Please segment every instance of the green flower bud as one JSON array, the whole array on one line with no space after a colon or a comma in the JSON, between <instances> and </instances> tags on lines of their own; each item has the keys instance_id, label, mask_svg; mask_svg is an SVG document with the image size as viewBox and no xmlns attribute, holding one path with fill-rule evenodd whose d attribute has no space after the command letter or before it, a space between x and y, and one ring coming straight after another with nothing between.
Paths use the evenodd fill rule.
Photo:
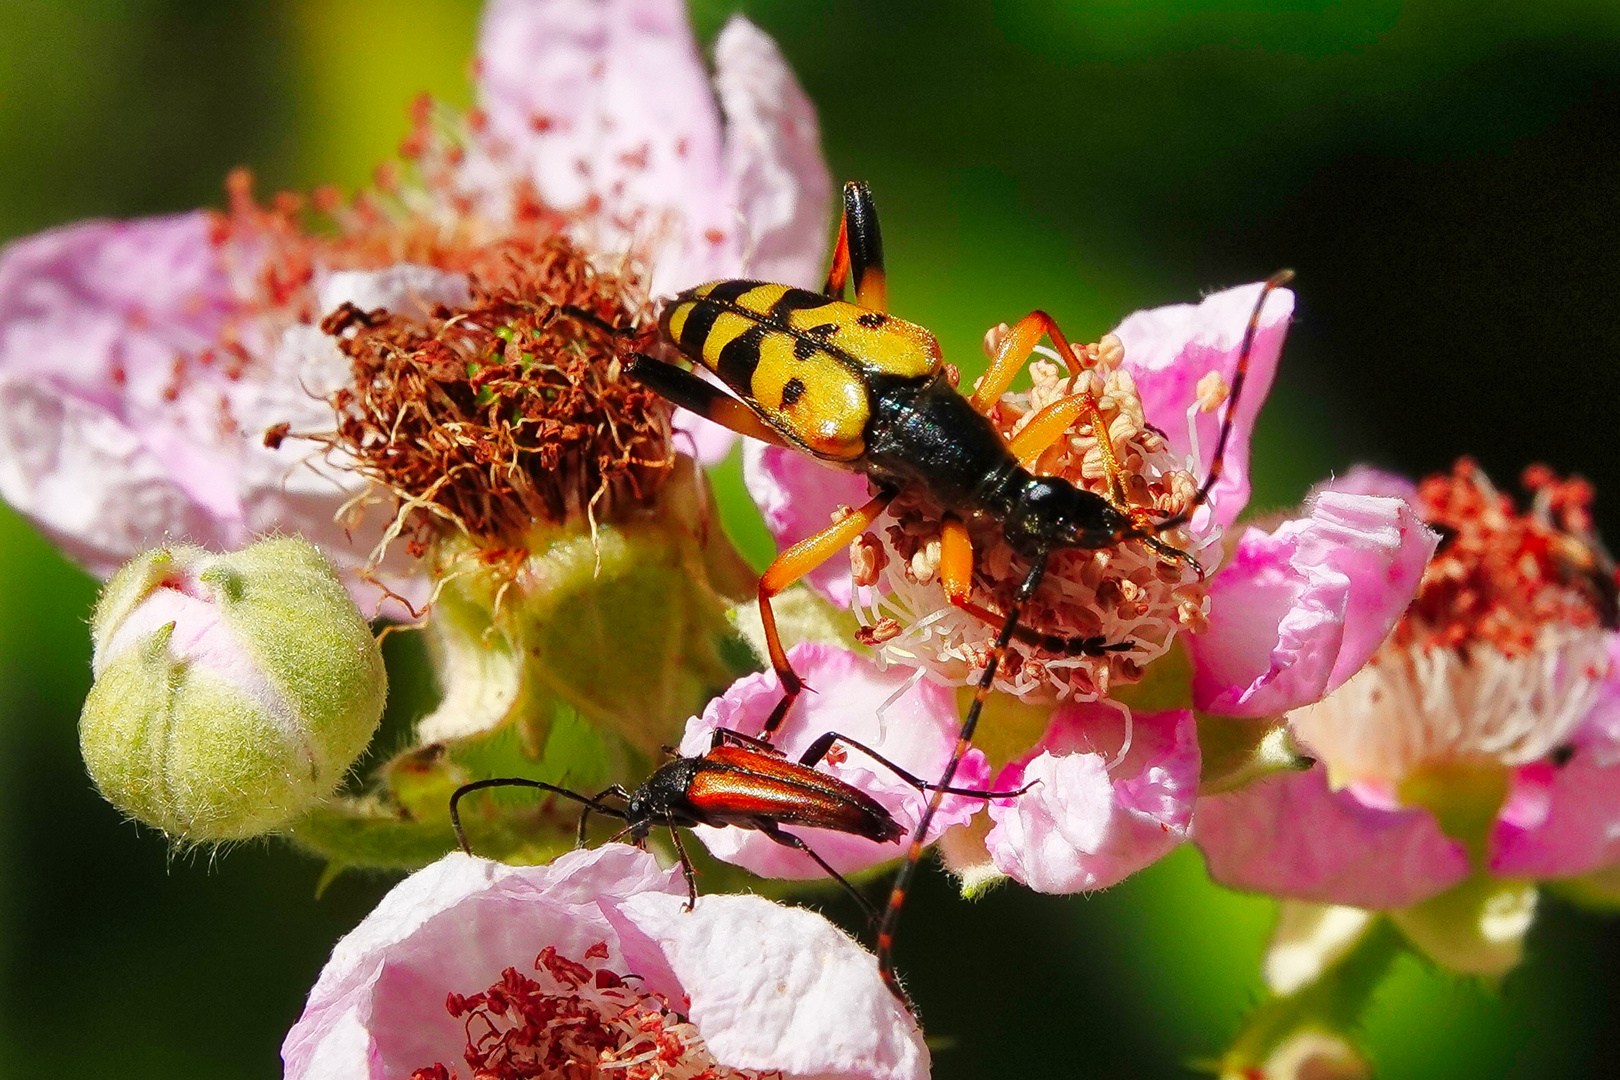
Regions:
<instances>
[{"instance_id":1,"label":"green flower bud","mask_svg":"<svg viewBox=\"0 0 1620 1080\"><path fill-rule=\"evenodd\" d=\"M323 555L301 538L262 540L240 552L220 555L186 545L152 551L133 560L107 583L92 620L95 680L80 717L81 751L91 776L104 796L122 811L185 844L246 838L276 830L332 793L376 730L386 695L386 674L376 639Z\"/></svg>"}]
</instances>

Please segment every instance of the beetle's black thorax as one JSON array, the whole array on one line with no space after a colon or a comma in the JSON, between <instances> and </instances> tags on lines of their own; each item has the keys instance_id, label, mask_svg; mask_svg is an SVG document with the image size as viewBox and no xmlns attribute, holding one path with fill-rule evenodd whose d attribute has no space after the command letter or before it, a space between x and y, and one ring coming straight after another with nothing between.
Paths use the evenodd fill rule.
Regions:
<instances>
[{"instance_id":1,"label":"beetle's black thorax","mask_svg":"<svg viewBox=\"0 0 1620 1080\"><path fill-rule=\"evenodd\" d=\"M866 430L864 470L875 482L896 488L921 487L941 505L967 517L980 513L1000 524L1008 544L1023 552L1067 546L1109 546L1119 517L1105 499L1058 478L1035 476L1020 466L990 420L980 413L939 374L925 381L873 385L873 412Z\"/></svg>"}]
</instances>

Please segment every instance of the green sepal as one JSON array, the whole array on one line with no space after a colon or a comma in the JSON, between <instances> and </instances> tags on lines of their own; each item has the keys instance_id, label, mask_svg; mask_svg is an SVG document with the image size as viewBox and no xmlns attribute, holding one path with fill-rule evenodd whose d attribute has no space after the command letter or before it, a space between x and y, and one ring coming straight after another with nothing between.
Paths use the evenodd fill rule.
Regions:
<instances>
[{"instance_id":1,"label":"green sepal","mask_svg":"<svg viewBox=\"0 0 1620 1080\"><path fill-rule=\"evenodd\" d=\"M1206 796L1235 790L1262 778L1280 773L1302 771L1311 767L1314 761L1300 750L1285 722L1209 715L1196 713L1197 730L1202 762L1199 795Z\"/></svg>"},{"instance_id":2,"label":"green sepal","mask_svg":"<svg viewBox=\"0 0 1620 1080\"><path fill-rule=\"evenodd\" d=\"M1537 905L1537 890L1533 883L1498 879L1482 871L1440 894L1411 907L1388 913L1391 921L1404 933L1415 950L1452 972L1495 980L1508 973L1522 958L1525 935L1533 921Z\"/></svg>"},{"instance_id":3,"label":"green sepal","mask_svg":"<svg viewBox=\"0 0 1620 1080\"><path fill-rule=\"evenodd\" d=\"M1268 997L1246 1018L1236 1038L1214 1066L1219 1075L1237 1080L1277 1073L1279 1060L1308 1040L1348 1051L1343 1070L1320 1074L1328 1076L1371 1075L1351 1070L1360 1058L1353 1045L1362 1014L1405 945L1402 936L1383 917L1371 920L1357 941L1316 979L1290 994Z\"/></svg>"}]
</instances>

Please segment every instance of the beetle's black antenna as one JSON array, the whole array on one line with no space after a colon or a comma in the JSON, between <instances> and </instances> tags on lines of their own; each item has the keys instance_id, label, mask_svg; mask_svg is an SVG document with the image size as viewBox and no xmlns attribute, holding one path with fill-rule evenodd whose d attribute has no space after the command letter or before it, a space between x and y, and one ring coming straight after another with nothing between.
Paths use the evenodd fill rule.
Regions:
<instances>
[{"instance_id":1,"label":"beetle's black antenna","mask_svg":"<svg viewBox=\"0 0 1620 1080\"><path fill-rule=\"evenodd\" d=\"M1223 473L1224 459L1242 391L1247 378L1252 350L1265 304L1272 291L1292 281L1295 275L1292 269L1284 269L1273 274L1264 283L1246 327L1228 398L1227 411L1221 427L1206 479L1185 508L1180 512L1149 527L1128 533L1126 538L1145 539L1186 524L1196 509L1204 504Z\"/></svg>"},{"instance_id":2,"label":"beetle's black antenna","mask_svg":"<svg viewBox=\"0 0 1620 1080\"><path fill-rule=\"evenodd\" d=\"M462 785L451 796L449 802L449 812L453 829L459 845L464 853L471 855L471 849L461 822L458 805L463 796L479 790L504 786L533 788L562 796L582 804L589 810L627 821L629 817L625 811L602 803L598 800L571 790L531 779L511 777L482 779Z\"/></svg>"}]
</instances>

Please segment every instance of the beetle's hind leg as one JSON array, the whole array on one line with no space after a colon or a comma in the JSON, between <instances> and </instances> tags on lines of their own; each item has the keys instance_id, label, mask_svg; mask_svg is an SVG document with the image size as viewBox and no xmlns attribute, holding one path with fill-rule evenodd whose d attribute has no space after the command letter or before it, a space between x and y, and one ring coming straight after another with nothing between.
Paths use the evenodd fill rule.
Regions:
<instances>
[{"instance_id":1,"label":"beetle's hind leg","mask_svg":"<svg viewBox=\"0 0 1620 1080\"><path fill-rule=\"evenodd\" d=\"M745 405L692 372L641 353L631 353L621 360L623 371L672 403L737 433L776 446L787 446L784 440L761 420Z\"/></svg>"},{"instance_id":2,"label":"beetle's hind leg","mask_svg":"<svg viewBox=\"0 0 1620 1080\"><path fill-rule=\"evenodd\" d=\"M876 907L856 888L818 854L799 836L784 831L774 822L761 820L757 825L758 830L777 844L803 852L817 864L827 875L838 883L858 904L871 922L876 922L878 915Z\"/></svg>"},{"instance_id":3,"label":"beetle's hind leg","mask_svg":"<svg viewBox=\"0 0 1620 1080\"><path fill-rule=\"evenodd\" d=\"M835 299L844 299L847 281L853 279L856 304L872 311L887 312L886 285L881 236L877 215L869 186L863 181L849 181L843 188L844 205L837 239L823 293Z\"/></svg>"},{"instance_id":4,"label":"beetle's hind leg","mask_svg":"<svg viewBox=\"0 0 1620 1080\"><path fill-rule=\"evenodd\" d=\"M946 787L924 781L870 747L850 737L831 730L818 737L806 750L799 760L800 765L813 767L825 757L833 745L841 743L856 749L883 766L900 779L920 791L925 792L939 790L947 794L984 800L1016 797L1030 789L1036 781L1015 790L1003 791Z\"/></svg>"},{"instance_id":5,"label":"beetle's hind leg","mask_svg":"<svg viewBox=\"0 0 1620 1080\"><path fill-rule=\"evenodd\" d=\"M783 696L768 718L760 735L767 743L784 720L793 702L805 687L787 659L774 616L771 599L849 545L880 516L894 496L892 490L880 493L859 509L778 555L762 575L758 588L758 603L770 662L782 685Z\"/></svg>"}]
</instances>

